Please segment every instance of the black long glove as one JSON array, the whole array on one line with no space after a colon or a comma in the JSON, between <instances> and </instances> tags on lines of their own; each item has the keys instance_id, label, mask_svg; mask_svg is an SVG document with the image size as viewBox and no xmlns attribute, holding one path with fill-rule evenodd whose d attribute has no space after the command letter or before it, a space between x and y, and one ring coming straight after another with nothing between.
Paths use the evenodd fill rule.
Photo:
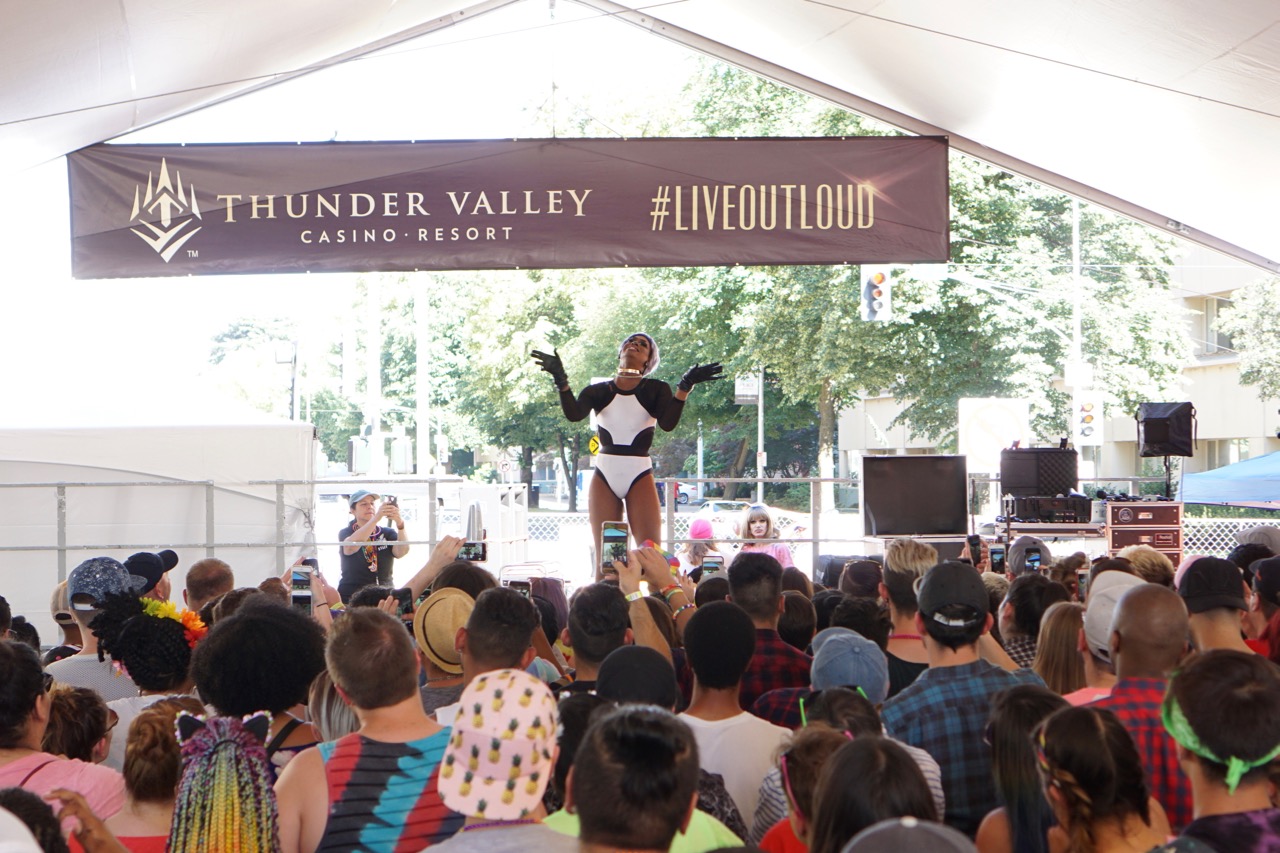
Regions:
<instances>
[{"instance_id":1,"label":"black long glove","mask_svg":"<svg viewBox=\"0 0 1280 853\"><path fill-rule=\"evenodd\" d=\"M687 371L678 384L678 389L688 392L698 383L716 380L724 378L721 364L717 362L703 365L696 364Z\"/></svg>"},{"instance_id":2,"label":"black long glove","mask_svg":"<svg viewBox=\"0 0 1280 853\"><path fill-rule=\"evenodd\" d=\"M567 375L557 351L553 350L551 354L535 350L531 352L531 356L541 369L551 375L557 389L562 388L568 385Z\"/></svg>"}]
</instances>

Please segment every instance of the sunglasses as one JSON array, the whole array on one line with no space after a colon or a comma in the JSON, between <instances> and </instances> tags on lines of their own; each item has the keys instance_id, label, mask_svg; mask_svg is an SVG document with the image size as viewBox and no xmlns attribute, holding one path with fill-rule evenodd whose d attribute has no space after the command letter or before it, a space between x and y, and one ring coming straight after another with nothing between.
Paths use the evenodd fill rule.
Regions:
<instances>
[{"instance_id":1,"label":"sunglasses","mask_svg":"<svg viewBox=\"0 0 1280 853\"><path fill-rule=\"evenodd\" d=\"M45 670L42 674L42 692L47 693L52 689L54 682L54 676Z\"/></svg>"}]
</instances>

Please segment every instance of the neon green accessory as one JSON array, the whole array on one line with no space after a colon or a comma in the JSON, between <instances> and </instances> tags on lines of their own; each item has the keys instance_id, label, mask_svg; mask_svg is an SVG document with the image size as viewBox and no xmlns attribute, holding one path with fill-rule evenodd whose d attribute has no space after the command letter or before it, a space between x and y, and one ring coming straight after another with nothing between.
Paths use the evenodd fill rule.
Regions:
<instances>
[{"instance_id":1,"label":"neon green accessory","mask_svg":"<svg viewBox=\"0 0 1280 853\"><path fill-rule=\"evenodd\" d=\"M1227 767L1226 781L1229 794L1234 794L1243 776L1251 770L1269 764L1280 756L1280 744L1265 755L1253 760L1246 760L1233 756L1224 760L1204 745L1187 720L1171 691L1166 694L1162 709L1162 720L1165 728L1174 740L1184 748L1202 758Z\"/></svg>"}]
</instances>

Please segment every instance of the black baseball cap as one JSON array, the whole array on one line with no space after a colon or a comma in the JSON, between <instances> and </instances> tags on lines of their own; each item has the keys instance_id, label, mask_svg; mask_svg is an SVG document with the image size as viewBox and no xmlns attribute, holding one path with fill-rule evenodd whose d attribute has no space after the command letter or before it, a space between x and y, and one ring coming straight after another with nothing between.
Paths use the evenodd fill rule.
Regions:
<instances>
[{"instance_id":1,"label":"black baseball cap","mask_svg":"<svg viewBox=\"0 0 1280 853\"><path fill-rule=\"evenodd\" d=\"M929 569L916 584L919 611L924 618L952 627L965 627L984 621L989 612L989 596L980 575L972 565L955 561L944 561ZM938 615L938 611L949 605L961 605L974 611L971 616L958 622Z\"/></svg>"},{"instance_id":2,"label":"black baseball cap","mask_svg":"<svg viewBox=\"0 0 1280 853\"><path fill-rule=\"evenodd\" d=\"M1254 561L1250 566L1253 576L1253 588L1259 597L1272 606L1280 606L1280 557L1271 557Z\"/></svg>"},{"instance_id":3,"label":"black baseball cap","mask_svg":"<svg viewBox=\"0 0 1280 853\"><path fill-rule=\"evenodd\" d=\"M1188 612L1194 614L1217 608L1248 609L1243 593L1243 578L1240 568L1228 560L1212 557L1204 557L1192 563L1187 569L1178 586L1179 595L1184 599Z\"/></svg>"}]
</instances>

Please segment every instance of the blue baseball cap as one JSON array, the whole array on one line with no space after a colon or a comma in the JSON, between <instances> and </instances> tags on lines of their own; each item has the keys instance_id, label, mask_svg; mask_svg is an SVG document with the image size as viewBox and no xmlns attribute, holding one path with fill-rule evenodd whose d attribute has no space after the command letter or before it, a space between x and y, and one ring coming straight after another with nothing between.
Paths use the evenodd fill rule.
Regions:
<instances>
[{"instance_id":1,"label":"blue baseball cap","mask_svg":"<svg viewBox=\"0 0 1280 853\"><path fill-rule=\"evenodd\" d=\"M869 701L878 705L884 702L888 695L889 683L887 660L882 650L872 641L849 628L831 627L819 632L812 641L814 655L811 667L811 684L814 691L838 687L861 687Z\"/></svg>"},{"instance_id":2,"label":"blue baseball cap","mask_svg":"<svg viewBox=\"0 0 1280 853\"><path fill-rule=\"evenodd\" d=\"M378 500L382 497L379 494L365 489L360 489L349 496L349 507L353 507L360 501L366 497L371 496Z\"/></svg>"}]
</instances>

